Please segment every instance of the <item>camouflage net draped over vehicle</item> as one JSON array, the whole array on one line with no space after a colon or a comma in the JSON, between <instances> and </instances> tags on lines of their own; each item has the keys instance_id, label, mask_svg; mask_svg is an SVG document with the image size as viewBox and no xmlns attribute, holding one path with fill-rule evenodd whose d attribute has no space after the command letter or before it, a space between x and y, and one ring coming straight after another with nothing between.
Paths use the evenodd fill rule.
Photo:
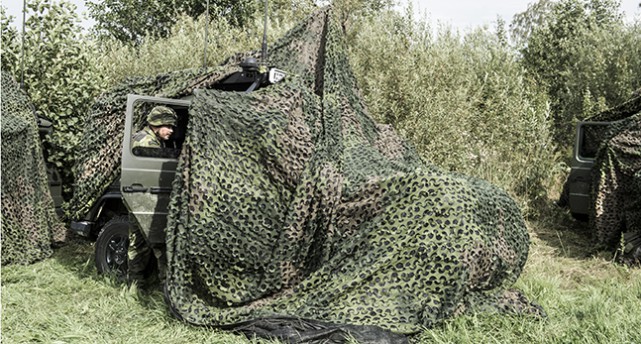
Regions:
<instances>
[{"instance_id":1,"label":"camouflage net draped over vehicle","mask_svg":"<svg viewBox=\"0 0 641 344\"><path fill-rule=\"evenodd\" d=\"M85 119L85 130L78 148L77 160L74 166L74 185L73 196L69 203L65 204L65 215L70 219L82 219L94 203L120 175L121 154L124 129L127 94L133 94L173 98L178 98L191 94L193 89L207 87L229 74L235 67L231 64L227 67L204 69L193 69L172 72L151 77L132 77L113 89L101 95L92 107ZM135 120L138 128L144 122L147 111L137 111L142 115ZM240 56L234 61L240 61Z\"/></svg>"},{"instance_id":2,"label":"camouflage net draped over vehicle","mask_svg":"<svg viewBox=\"0 0 641 344\"><path fill-rule=\"evenodd\" d=\"M212 90L199 91L192 102L188 131L174 182L167 234L168 267L166 295L174 314L193 324L220 326L256 319L300 318L332 323L378 326L399 333L415 333L455 315L476 311L544 314L517 290L509 289L521 272L528 256L529 238L519 208L505 192L483 181L448 173L421 162L417 154L390 127L376 124L365 109L347 60L341 28L327 12L320 12L290 32L270 52L271 63L290 72L286 81L251 93L235 93Z\"/></svg>"},{"instance_id":3,"label":"camouflage net draped over vehicle","mask_svg":"<svg viewBox=\"0 0 641 344\"><path fill-rule=\"evenodd\" d=\"M631 265L641 265L641 88L633 93L632 97L623 103L585 119L588 122L605 122L605 125L588 125L583 127L583 138L579 148L583 156L594 157L594 166L592 170L589 216L590 226L597 249L616 250L618 261ZM567 205L570 181L566 181L559 204Z\"/></svg>"},{"instance_id":4,"label":"camouflage net draped over vehicle","mask_svg":"<svg viewBox=\"0 0 641 344\"><path fill-rule=\"evenodd\" d=\"M52 254L52 243L64 241L66 230L55 214L54 203L49 190L48 181L41 145L38 133L37 120L28 98L19 88L8 72L2 71L1 122L1 157L2 161L1 210L2 265L13 264L29 264L48 257Z\"/></svg>"},{"instance_id":5,"label":"camouflage net draped over vehicle","mask_svg":"<svg viewBox=\"0 0 641 344\"><path fill-rule=\"evenodd\" d=\"M592 182L592 206L590 214L590 224L593 229L597 243L601 246L612 249L623 249L618 258L624 262L631 264L641 264L641 258L641 96L637 96L636 114L616 121L604 128L606 131L596 156Z\"/></svg>"}]
</instances>

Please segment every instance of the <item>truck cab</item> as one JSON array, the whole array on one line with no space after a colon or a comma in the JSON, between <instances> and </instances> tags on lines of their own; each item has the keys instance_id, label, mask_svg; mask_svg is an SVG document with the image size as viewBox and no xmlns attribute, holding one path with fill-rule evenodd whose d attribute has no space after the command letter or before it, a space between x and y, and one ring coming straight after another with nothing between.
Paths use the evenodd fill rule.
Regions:
<instances>
[{"instance_id":1,"label":"truck cab","mask_svg":"<svg viewBox=\"0 0 641 344\"><path fill-rule=\"evenodd\" d=\"M173 99L129 94L127 100L125 124L121 155L121 171L120 176L93 205L83 219L71 221L71 228L76 234L95 239L95 262L99 273L114 271L120 278L127 272L127 252L129 244L129 227L132 220L137 222L149 243L161 243L165 241L164 229L167 223L168 206L179 155L185 137L188 120L188 110L191 96L184 99ZM172 135L163 148L153 148L133 147L133 135L147 125L145 121L146 115L156 105L163 105L171 108L177 113L177 122Z\"/></svg>"},{"instance_id":2,"label":"truck cab","mask_svg":"<svg viewBox=\"0 0 641 344\"><path fill-rule=\"evenodd\" d=\"M188 111L193 95L179 99L175 99L129 94L127 98L125 124L121 155L121 175L92 206L83 218L71 221L71 230L82 236L96 239L95 250L95 262L99 273L114 272L121 278L127 272L127 252L129 244L129 233L130 221L135 221L145 235L147 243L164 243L170 195L180 153L186 137L189 115ZM223 91L236 92L251 92L278 82L285 78L286 73L278 69L258 66L255 59L251 58L241 62L242 71L233 73L213 87ZM145 119L150 110L157 105L164 105L176 111L177 121L173 133L163 148L153 148L133 147L133 135L147 125Z\"/></svg>"}]
</instances>

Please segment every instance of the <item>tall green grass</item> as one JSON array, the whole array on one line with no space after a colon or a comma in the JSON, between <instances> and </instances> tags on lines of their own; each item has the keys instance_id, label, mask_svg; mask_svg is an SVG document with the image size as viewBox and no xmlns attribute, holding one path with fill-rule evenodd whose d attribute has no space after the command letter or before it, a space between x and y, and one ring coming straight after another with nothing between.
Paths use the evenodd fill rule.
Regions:
<instances>
[{"instance_id":1,"label":"tall green grass","mask_svg":"<svg viewBox=\"0 0 641 344\"><path fill-rule=\"evenodd\" d=\"M558 209L554 214L556 222L528 222L532 241L530 257L523 273L515 286L546 309L548 317L544 319L487 314L472 315L451 319L432 329L426 329L414 338L420 343L641 343L641 270L628 268L612 263L610 254L593 254L583 224L575 222ZM53 257L29 266L14 265L2 267L1 274L2 298L2 343L145 343L276 343L275 341L253 340L226 332L185 324L171 317L159 291L142 292L118 283L108 277L97 275L93 263L93 244L83 240L78 240L56 250Z\"/></svg>"},{"instance_id":2,"label":"tall green grass","mask_svg":"<svg viewBox=\"0 0 641 344\"><path fill-rule=\"evenodd\" d=\"M586 225L575 222L560 212L555 214L558 218L556 223L528 222L532 240L530 255L524 271L515 286L540 304L547 313L547 318L540 320L524 317L513 317L498 315L481 315L460 317L447 322L442 327L421 333L422 343L633 343L641 343L641 311L641 271L612 263L611 254L592 252Z\"/></svg>"},{"instance_id":3,"label":"tall green grass","mask_svg":"<svg viewBox=\"0 0 641 344\"><path fill-rule=\"evenodd\" d=\"M83 240L77 240L55 251L53 258L28 266L13 265L2 267L2 343L140 343L216 343L252 343L243 337L214 330L187 325L171 317L159 291L147 293L119 284L109 277L97 275L92 258L93 244Z\"/></svg>"}]
</instances>

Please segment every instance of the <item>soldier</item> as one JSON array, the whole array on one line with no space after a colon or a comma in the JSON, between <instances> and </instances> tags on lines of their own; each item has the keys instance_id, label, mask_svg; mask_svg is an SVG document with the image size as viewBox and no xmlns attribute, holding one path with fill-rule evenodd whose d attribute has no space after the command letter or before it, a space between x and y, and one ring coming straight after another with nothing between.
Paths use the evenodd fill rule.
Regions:
<instances>
[{"instance_id":1,"label":"soldier","mask_svg":"<svg viewBox=\"0 0 641 344\"><path fill-rule=\"evenodd\" d=\"M159 278L162 284L164 277L166 264L165 249L164 245L160 245L156 244L151 246L145 239L144 235L134 216L130 216L129 244L128 257L128 279L130 283L136 282L140 285L144 283L146 269L153 269L149 264L153 255L156 258ZM133 148L139 147L144 148L166 148L166 142L171 136L177 120L177 116L174 110L165 106L156 106L149 113L147 117L147 126L138 132L133 137Z\"/></svg>"},{"instance_id":2,"label":"soldier","mask_svg":"<svg viewBox=\"0 0 641 344\"><path fill-rule=\"evenodd\" d=\"M140 147L161 148L165 148L165 143L173 133L173 127L175 126L177 118L175 111L169 107L163 106L156 106L148 113L147 120L148 125L133 136L133 148Z\"/></svg>"}]
</instances>

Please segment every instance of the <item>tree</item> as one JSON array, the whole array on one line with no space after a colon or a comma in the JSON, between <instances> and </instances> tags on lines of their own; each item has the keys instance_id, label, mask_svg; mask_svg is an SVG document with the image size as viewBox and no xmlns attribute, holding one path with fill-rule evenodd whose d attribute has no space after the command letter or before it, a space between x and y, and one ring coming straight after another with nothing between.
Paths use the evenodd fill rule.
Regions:
<instances>
[{"instance_id":1,"label":"tree","mask_svg":"<svg viewBox=\"0 0 641 344\"><path fill-rule=\"evenodd\" d=\"M641 78L641 64L638 59L641 42L638 26L627 26L623 23L618 0L563 0L556 2L542 0L528 8L528 11L517 16L512 28L521 47L522 63L532 77L541 85L546 88L551 101L552 114L557 128L556 137L564 145L568 145L572 137L574 121L578 118L584 118L606 107L619 103L626 99L632 91L640 86Z\"/></svg>"},{"instance_id":2,"label":"tree","mask_svg":"<svg viewBox=\"0 0 641 344\"><path fill-rule=\"evenodd\" d=\"M79 142L84 115L92 103L100 88L102 78L92 59L92 44L81 35L81 29L74 5L65 1L43 0L29 0L26 5L29 16L25 23L24 50L24 63L20 62L21 57L22 37L11 25L11 18L2 16L2 62L3 72L9 72L19 80L19 76L24 72L24 86L39 115L43 115L53 120L54 126L54 133L46 138L46 151L49 161L59 166L67 194L73 179L71 168L75 160L75 145Z\"/></svg>"},{"instance_id":3,"label":"tree","mask_svg":"<svg viewBox=\"0 0 641 344\"><path fill-rule=\"evenodd\" d=\"M20 50L18 33L16 29L11 25L14 17L7 15L4 7L0 7L1 42L0 51L2 70L5 71L15 72L15 69L19 63Z\"/></svg>"},{"instance_id":4,"label":"tree","mask_svg":"<svg viewBox=\"0 0 641 344\"><path fill-rule=\"evenodd\" d=\"M498 185L518 197L524 210L530 212L535 204L546 201L546 187L554 174L554 156L546 95L524 74L516 53L507 43L500 20L494 33L483 27L463 36L448 28L432 29L427 22L414 21L410 10L403 18L393 11L383 12L376 16L361 19L351 28L356 31L349 47L350 61L370 113L377 121L392 125L400 135L408 139L424 159L444 169L482 178Z\"/></svg>"},{"instance_id":5,"label":"tree","mask_svg":"<svg viewBox=\"0 0 641 344\"><path fill-rule=\"evenodd\" d=\"M90 15L96 22L94 30L101 36L111 37L125 43L140 44L144 38L149 35L164 37L168 36L172 27L183 13L191 17L196 18L205 12L206 1L198 0L187 0L183 1L165 0L148 1L144 0L87 0ZM233 26L242 26L254 19L255 12L260 6L260 2L252 0L209 0L209 16L224 17Z\"/></svg>"}]
</instances>

